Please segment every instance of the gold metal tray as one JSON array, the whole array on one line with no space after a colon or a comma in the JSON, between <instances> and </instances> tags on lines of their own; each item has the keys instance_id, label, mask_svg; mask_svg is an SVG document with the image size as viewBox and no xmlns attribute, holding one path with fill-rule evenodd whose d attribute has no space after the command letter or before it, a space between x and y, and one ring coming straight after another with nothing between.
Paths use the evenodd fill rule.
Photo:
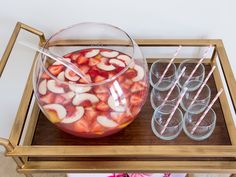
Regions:
<instances>
[{"instance_id":1,"label":"gold metal tray","mask_svg":"<svg viewBox=\"0 0 236 177\"><path fill-rule=\"evenodd\" d=\"M166 47L182 45L184 47L202 47L212 45L214 48L212 56L204 61L207 73L213 64L218 66L208 84L211 86L213 96L219 89L224 87L229 94L229 100L227 98L225 92L221 95L219 101L214 105L217 110L217 114L218 118L216 128L212 136L207 140L200 142L190 140L182 133L175 141L166 141L158 140L152 133L150 127L150 120L152 113L152 109L148 100L138 117L128 128L123 130L117 134L104 138L93 140L87 140L69 135L61 131L48 121L44 116L33 99L32 74L32 68L29 75L22 98L9 139L0 138L0 144L6 148L6 155L12 157L16 162L18 166L18 171L29 176L33 173L46 172L112 172L116 171L128 172L133 171L158 172L162 171L181 172L227 172L232 173L236 172L236 130L230 108L229 102L231 101L234 111L236 110L236 93L235 95L236 83L222 41L217 39L204 40L202 39L161 39L140 39L135 40L140 47L150 48L153 47ZM3 71L19 32L23 29L40 36L40 46L46 41L43 33L24 24L18 22L10 40L0 63L0 76ZM53 45L88 45L92 41L86 40L81 41L59 41ZM152 63L156 59L152 58L148 58L148 63ZM108 45L117 41L107 41ZM36 52L35 59L39 56ZM177 59L177 64L182 59ZM225 88L223 85L225 77ZM26 132L24 137L23 135L24 130ZM32 112L28 111L32 108Z\"/></svg>"}]
</instances>

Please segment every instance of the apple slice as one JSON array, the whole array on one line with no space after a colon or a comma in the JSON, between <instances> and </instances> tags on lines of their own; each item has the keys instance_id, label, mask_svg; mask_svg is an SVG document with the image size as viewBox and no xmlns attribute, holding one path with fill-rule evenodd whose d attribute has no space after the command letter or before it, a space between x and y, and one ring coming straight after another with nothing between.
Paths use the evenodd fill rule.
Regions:
<instances>
[{"instance_id":1,"label":"apple slice","mask_svg":"<svg viewBox=\"0 0 236 177\"><path fill-rule=\"evenodd\" d=\"M110 119L109 119L105 116L98 116L97 118L97 122L105 127L112 128L118 126L118 124L114 121Z\"/></svg>"},{"instance_id":2,"label":"apple slice","mask_svg":"<svg viewBox=\"0 0 236 177\"><path fill-rule=\"evenodd\" d=\"M72 99L75 95L76 94L72 91L70 91L61 95L62 96L67 100Z\"/></svg>"},{"instance_id":3,"label":"apple slice","mask_svg":"<svg viewBox=\"0 0 236 177\"><path fill-rule=\"evenodd\" d=\"M80 86L73 82L69 82L69 88L76 93L83 93L87 92L91 90L91 87L89 86Z\"/></svg>"},{"instance_id":4,"label":"apple slice","mask_svg":"<svg viewBox=\"0 0 236 177\"><path fill-rule=\"evenodd\" d=\"M77 75L75 74L77 73L75 73L68 68L65 70L65 76L68 80L73 81L77 81L81 78Z\"/></svg>"},{"instance_id":5,"label":"apple slice","mask_svg":"<svg viewBox=\"0 0 236 177\"><path fill-rule=\"evenodd\" d=\"M111 59L110 58L109 63L115 65L122 67L125 67L126 66L122 61L115 59Z\"/></svg>"},{"instance_id":6,"label":"apple slice","mask_svg":"<svg viewBox=\"0 0 236 177\"><path fill-rule=\"evenodd\" d=\"M63 63L56 61L51 65L61 65ZM72 61L68 58L64 58L65 61L70 62Z\"/></svg>"},{"instance_id":7,"label":"apple slice","mask_svg":"<svg viewBox=\"0 0 236 177\"><path fill-rule=\"evenodd\" d=\"M94 49L90 51L85 54L85 57L90 58L91 58L97 55L98 53L99 55L100 50L98 49Z\"/></svg>"},{"instance_id":8,"label":"apple slice","mask_svg":"<svg viewBox=\"0 0 236 177\"><path fill-rule=\"evenodd\" d=\"M125 107L120 105L119 101L118 100L114 100L114 99L111 95L108 99L108 103L109 107L118 112L124 112L125 111Z\"/></svg>"},{"instance_id":9,"label":"apple slice","mask_svg":"<svg viewBox=\"0 0 236 177\"><path fill-rule=\"evenodd\" d=\"M101 55L108 58L112 58L116 57L119 53L120 52L114 51L104 51L100 53Z\"/></svg>"},{"instance_id":10,"label":"apple slice","mask_svg":"<svg viewBox=\"0 0 236 177\"><path fill-rule=\"evenodd\" d=\"M142 67L138 65L135 65L134 68L137 72L137 76L135 76L132 80L135 82L142 80L144 76L144 71Z\"/></svg>"},{"instance_id":11,"label":"apple slice","mask_svg":"<svg viewBox=\"0 0 236 177\"><path fill-rule=\"evenodd\" d=\"M112 65L107 65L103 62L101 62L97 64L97 66L98 68L103 70L106 71L111 71L117 68Z\"/></svg>"},{"instance_id":12,"label":"apple slice","mask_svg":"<svg viewBox=\"0 0 236 177\"><path fill-rule=\"evenodd\" d=\"M38 90L41 95L45 95L47 91L47 81L45 78L44 80L40 82L38 89Z\"/></svg>"},{"instance_id":13,"label":"apple slice","mask_svg":"<svg viewBox=\"0 0 236 177\"><path fill-rule=\"evenodd\" d=\"M83 94L77 94L74 98L72 102L74 106L75 104L76 106L83 102L88 100L89 101L92 103L96 103L100 101L99 100L94 94L85 93L81 93Z\"/></svg>"},{"instance_id":14,"label":"apple slice","mask_svg":"<svg viewBox=\"0 0 236 177\"><path fill-rule=\"evenodd\" d=\"M47 82L47 86L48 90L54 93L64 93L64 89L61 87L60 87L57 85L55 80L50 80Z\"/></svg>"},{"instance_id":15,"label":"apple slice","mask_svg":"<svg viewBox=\"0 0 236 177\"><path fill-rule=\"evenodd\" d=\"M60 122L65 123L72 123L79 120L83 117L84 113L85 112L83 107L79 106L77 108L76 106L76 111L75 112L72 116L68 117L66 117Z\"/></svg>"},{"instance_id":16,"label":"apple slice","mask_svg":"<svg viewBox=\"0 0 236 177\"><path fill-rule=\"evenodd\" d=\"M43 108L48 111L55 111L59 119L64 119L66 116L67 112L65 108L63 108L65 107L59 104L46 104L48 105L44 105Z\"/></svg>"},{"instance_id":17,"label":"apple slice","mask_svg":"<svg viewBox=\"0 0 236 177\"><path fill-rule=\"evenodd\" d=\"M65 81L65 72L63 70L57 77L59 80L64 81Z\"/></svg>"},{"instance_id":18,"label":"apple slice","mask_svg":"<svg viewBox=\"0 0 236 177\"><path fill-rule=\"evenodd\" d=\"M117 59L124 61L126 64L126 65L130 64L131 60L131 58L129 56L121 54L122 55L117 56Z\"/></svg>"}]
</instances>

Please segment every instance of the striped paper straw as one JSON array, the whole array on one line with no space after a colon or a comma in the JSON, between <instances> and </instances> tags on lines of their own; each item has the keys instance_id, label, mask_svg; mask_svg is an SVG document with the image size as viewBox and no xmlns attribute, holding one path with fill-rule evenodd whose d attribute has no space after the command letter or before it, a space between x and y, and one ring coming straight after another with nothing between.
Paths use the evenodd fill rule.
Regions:
<instances>
[{"instance_id":1,"label":"striped paper straw","mask_svg":"<svg viewBox=\"0 0 236 177\"><path fill-rule=\"evenodd\" d=\"M203 56L199 61L193 70L188 78L185 82L186 83L190 82L189 81L192 77L196 71L197 69L206 57L208 54L210 50L211 46L211 44L205 52L204 52Z\"/></svg>"},{"instance_id":2,"label":"striped paper straw","mask_svg":"<svg viewBox=\"0 0 236 177\"><path fill-rule=\"evenodd\" d=\"M183 67L183 68L180 73L173 85L169 91L162 104L161 105L165 104L169 97L172 92L177 84L180 78L186 69L186 67Z\"/></svg>"},{"instance_id":3,"label":"striped paper straw","mask_svg":"<svg viewBox=\"0 0 236 177\"><path fill-rule=\"evenodd\" d=\"M192 106L192 105L196 100L199 95L206 84L213 72L216 67L217 66L213 66L209 73L205 79L203 83L196 94L189 106L189 107Z\"/></svg>"},{"instance_id":4,"label":"striped paper straw","mask_svg":"<svg viewBox=\"0 0 236 177\"><path fill-rule=\"evenodd\" d=\"M191 133L192 135L194 133L196 129L200 124L206 115L213 105L223 91L222 87L220 90L212 101L202 115L199 119L198 121L192 130Z\"/></svg>"},{"instance_id":5,"label":"striped paper straw","mask_svg":"<svg viewBox=\"0 0 236 177\"><path fill-rule=\"evenodd\" d=\"M181 101L188 88L186 87L185 87L182 92L175 106L172 111L172 112L166 122L161 132L161 136L163 134L167 127L173 116Z\"/></svg>"},{"instance_id":6,"label":"striped paper straw","mask_svg":"<svg viewBox=\"0 0 236 177\"><path fill-rule=\"evenodd\" d=\"M182 47L181 44L176 51L173 57L168 64L166 68L160 78L156 85L158 86L164 77L169 68L178 54L180 51Z\"/></svg>"}]
</instances>

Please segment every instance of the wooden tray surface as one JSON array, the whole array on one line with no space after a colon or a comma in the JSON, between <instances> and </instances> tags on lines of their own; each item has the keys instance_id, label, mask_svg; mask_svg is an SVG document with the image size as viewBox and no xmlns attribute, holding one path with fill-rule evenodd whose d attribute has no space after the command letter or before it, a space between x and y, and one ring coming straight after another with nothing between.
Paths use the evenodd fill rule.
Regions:
<instances>
[{"instance_id":1,"label":"wooden tray surface","mask_svg":"<svg viewBox=\"0 0 236 177\"><path fill-rule=\"evenodd\" d=\"M142 110L135 121L118 133L107 137L95 139L87 139L73 136L64 132L60 130L55 126L49 122L42 112L40 112L33 139L32 145L92 145L229 145L231 144L227 129L224 118L221 105L218 99L212 108L216 111L217 118L216 125L215 129L213 133L207 140L201 141L194 141L190 139L185 135L183 131L175 140L167 141L161 140L156 137L153 133L151 129L150 123L153 111L150 103L149 94L147 100ZM215 96L217 91L214 78L213 77L209 79L208 84L211 89L211 99ZM211 68L210 64L205 64L206 76Z\"/></svg>"}]
</instances>

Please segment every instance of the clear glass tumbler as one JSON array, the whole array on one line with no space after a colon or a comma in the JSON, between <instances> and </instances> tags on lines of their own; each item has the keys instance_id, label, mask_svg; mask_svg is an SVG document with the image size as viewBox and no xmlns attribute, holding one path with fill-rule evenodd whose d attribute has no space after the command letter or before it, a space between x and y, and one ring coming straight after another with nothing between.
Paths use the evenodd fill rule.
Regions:
<instances>
[{"instance_id":1,"label":"clear glass tumbler","mask_svg":"<svg viewBox=\"0 0 236 177\"><path fill-rule=\"evenodd\" d=\"M171 89L169 89L165 91L160 91L154 88L153 88L150 95L150 101L152 106L154 110L162 104L163 104L164 101L167 95L170 90ZM179 97L180 91L180 89L178 85L176 85L170 95L168 99L167 99L165 103L167 104L171 104L176 105L177 101Z\"/></svg>"},{"instance_id":2,"label":"clear glass tumbler","mask_svg":"<svg viewBox=\"0 0 236 177\"><path fill-rule=\"evenodd\" d=\"M180 133L182 129L183 119L183 115L180 109L178 107L168 125L163 133L161 133L172 111L175 106L176 105L169 104L165 104L160 106L154 111L152 119L152 130L155 135L159 138L165 140L172 140L176 138Z\"/></svg>"},{"instance_id":3,"label":"clear glass tumbler","mask_svg":"<svg viewBox=\"0 0 236 177\"><path fill-rule=\"evenodd\" d=\"M157 61L153 63L150 69L149 75L150 79L150 83L152 86L154 88L158 90L163 91L170 89L174 82L176 78L176 68L175 64L172 63L169 68L162 80L158 85L158 83L161 77L169 62L169 60L157 60Z\"/></svg>"},{"instance_id":4,"label":"clear glass tumbler","mask_svg":"<svg viewBox=\"0 0 236 177\"><path fill-rule=\"evenodd\" d=\"M185 133L189 138L193 140L200 141L207 139L213 132L215 127L216 121L216 115L213 109L211 108L207 114L205 116L201 122L197 127L193 133L191 133L194 127L197 123L199 119L202 115L204 113L193 113L192 109L197 109L194 107L199 107L197 106L199 105L195 104L193 105L192 105L186 113L185 112L184 119L183 128Z\"/></svg>"},{"instance_id":5,"label":"clear glass tumbler","mask_svg":"<svg viewBox=\"0 0 236 177\"><path fill-rule=\"evenodd\" d=\"M208 85L206 84L203 88L199 95L194 102L195 106L190 110L188 111L193 111L193 113L199 113L205 110L205 109L208 105L211 97L211 91ZM198 91L198 90L193 91L189 90L185 93L185 94L180 104L184 111L187 111L190 105ZM189 84L192 84L190 83L194 81L190 81Z\"/></svg>"},{"instance_id":6,"label":"clear glass tumbler","mask_svg":"<svg viewBox=\"0 0 236 177\"><path fill-rule=\"evenodd\" d=\"M189 77L196 65L198 61L199 60L193 59L188 59L190 60L185 60L180 64L178 69L177 71L178 75L185 66L187 68L179 80L178 85L179 83L180 88L183 88L184 86L188 87L188 90L193 91L198 89L202 83L204 79L205 75L205 68L203 64L200 64L199 66L187 84L187 81Z\"/></svg>"}]
</instances>

